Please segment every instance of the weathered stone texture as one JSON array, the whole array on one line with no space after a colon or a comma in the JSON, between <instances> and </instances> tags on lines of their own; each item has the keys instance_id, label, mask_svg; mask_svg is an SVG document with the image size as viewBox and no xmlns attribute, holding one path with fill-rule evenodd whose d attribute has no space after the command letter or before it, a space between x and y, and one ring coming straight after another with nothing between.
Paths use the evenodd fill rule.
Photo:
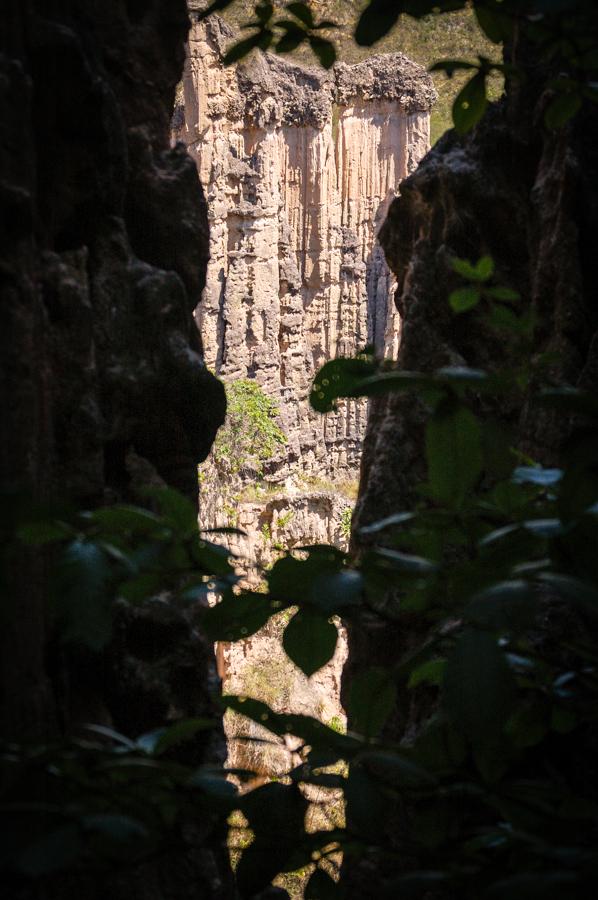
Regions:
<instances>
[{"instance_id":1,"label":"weathered stone texture","mask_svg":"<svg viewBox=\"0 0 598 900\"><path fill-rule=\"evenodd\" d=\"M205 368L192 315L203 288L208 251L208 222L197 170L182 148L169 148L169 122L189 24L184 0L98 4L89 0L47 3L17 1L4 4L0 76L2 233L0 243L2 283L2 492L7 495L94 505L121 497L148 480L166 482L196 496L196 464L206 456L225 411L223 388ZM83 720L119 721L125 731L158 725L166 712L186 715L212 708L207 686L215 671L210 645L189 635L191 625L175 613L163 627L165 638L157 669L169 658L169 675L158 682L142 640L130 643L120 617L117 640L105 660L71 657L72 672L61 671L63 691L51 690L47 673L49 625L44 610L46 554L18 551L10 563L2 631L2 734L13 738L38 737ZM178 695L175 681L191 654L197 671ZM130 691L126 700L116 684L126 668ZM178 642L179 654L166 637L174 627L186 635ZM143 613L128 622L141 635ZM145 631L162 627L146 615Z\"/></svg>"},{"instance_id":2,"label":"weathered stone texture","mask_svg":"<svg viewBox=\"0 0 598 900\"><path fill-rule=\"evenodd\" d=\"M211 258L204 300L198 313L208 364L226 379L256 377L281 408L281 424L290 443L284 465L276 464L276 478L284 478L293 470L339 480L356 477L367 404L349 400L339 412L323 417L311 413L306 398L315 371L326 361L375 341L380 352L393 353L397 346L398 318L388 303L391 279L374 237L399 184L428 149L428 110L435 96L431 81L422 69L399 54L374 58L358 66L337 66L331 73L301 67L269 54L257 54L239 66L223 68L220 55L231 35L224 23L216 18L192 26L184 78L185 102L184 122L177 132L196 161L207 194L211 231Z\"/></svg>"}]
</instances>

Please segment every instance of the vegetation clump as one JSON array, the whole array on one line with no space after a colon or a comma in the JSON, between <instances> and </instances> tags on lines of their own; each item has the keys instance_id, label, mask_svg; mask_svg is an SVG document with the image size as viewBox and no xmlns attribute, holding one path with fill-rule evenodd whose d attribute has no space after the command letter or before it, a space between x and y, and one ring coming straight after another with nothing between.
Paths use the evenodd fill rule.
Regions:
<instances>
[{"instance_id":1,"label":"vegetation clump","mask_svg":"<svg viewBox=\"0 0 598 900\"><path fill-rule=\"evenodd\" d=\"M278 406L264 391L256 380L240 379L226 384L227 408L226 421L219 431L213 449L213 458L219 473L225 476L248 474L259 477L263 474L265 462L273 457L286 442L286 437L276 421L279 411Z\"/></svg>"}]
</instances>

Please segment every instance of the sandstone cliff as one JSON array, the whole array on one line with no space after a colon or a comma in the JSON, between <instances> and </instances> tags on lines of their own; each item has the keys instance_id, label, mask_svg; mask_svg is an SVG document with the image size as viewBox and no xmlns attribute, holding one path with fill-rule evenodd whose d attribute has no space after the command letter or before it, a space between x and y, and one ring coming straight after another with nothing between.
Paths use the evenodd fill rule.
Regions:
<instances>
[{"instance_id":1,"label":"sandstone cliff","mask_svg":"<svg viewBox=\"0 0 598 900\"><path fill-rule=\"evenodd\" d=\"M191 26L184 80L184 111L177 131L197 164L207 195L210 230L210 258L206 288L198 316L208 365L226 380L245 377L257 378L268 394L276 399L288 445L269 473L279 480L298 472L338 481L356 478L367 405L351 401L325 419L310 412L306 399L314 372L332 356L352 354L357 348L374 343L379 353L394 355L398 345L399 319L390 301L391 278L375 236L401 180L412 171L429 147L429 109L436 93L427 73L400 54L374 58L357 66L337 65L331 74L298 66L270 54L257 54L242 65L223 68L220 55L232 35L224 21L214 18Z\"/></svg>"}]
</instances>

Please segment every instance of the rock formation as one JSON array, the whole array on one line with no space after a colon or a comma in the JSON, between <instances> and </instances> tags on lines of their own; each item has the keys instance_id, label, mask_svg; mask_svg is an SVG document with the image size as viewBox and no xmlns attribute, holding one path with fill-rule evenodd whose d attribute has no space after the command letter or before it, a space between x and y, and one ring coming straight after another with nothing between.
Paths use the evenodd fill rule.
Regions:
<instances>
[{"instance_id":1,"label":"rock formation","mask_svg":"<svg viewBox=\"0 0 598 900\"><path fill-rule=\"evenodd\" d=\"M459 283L449 265L452 255L476 260L487 253L495 260L497 282L519 291L523 309L532 309L537 317L532 358L550 360L546 374L557 384L570 384L595 392L598 385L598 322L595 303L597 285L596 264L589 244L598 227L598 160L593 139L598 123L596 107L586 101L582 112L563 128L554 131L543 126L543 112L553 96L546 88L546 72L533 56L526 64L525 47L509 48L527 77L507 84L506 97L491 106L478 126L463 138L449 131L401 187L401 196L393 201L379 238L397 282L396 303L403 324L397 365L406 369L430 371L449 364L493 370L520 364L515 343L496 333L476 313L456 318L450 312L447 296ZM358 528L411 505L416 498L415 489L425 479L424 426L426 415L423 405L411 396L397 394L373 401L365 439L359 495L354 516L354 552L362 553L368 539L360 535ZM514 446L544 465L558 465L559 453L571 429L572 415L533 404L533 381L522 404L520 399L504 397L484 405L510 434ZM354 674L375 659L391 666L421 641L430 627L424 616L413 615L409 628L378 627L349 629L349 663L342 677L345 688ZM400 690L398 709L387 729L391 740L412 739L421 720L429 715L430 701ZM349 898L379 896L379 871L374 863L346 868ZM583 785L593 783L593 761L576 759ZM559 629L558 645L567 645Z\"/></svg>"},{"instance_id":2,"label":"rock formation","mask_svg":"<svg viewBox=\"0 0 598 900\"><path fill-rule=\"evenodd\" d=\"M225 412L222 386L206 369L192 315L204 284L208 249L206 208L196 169L182 147L169 147L169 124L189 26L185 0L116 1L106 5L84 0L8 0L3 5L0 56L0 96L3 137L0 149L2 320L2 419L3 603L1 661L0 733L5 740L53 740L79 721L113 723L131 735L163 724L165 715L215 714L209 683L216 678L211 645L174 609L160 621L145 609L118 620L114 642L103 659L52 653L51 624L47 619L48 553L16 548L7 543L19 503L70 502L82 509L133 494L134 486L162 480L196 497L196 464L206 456ZM92 877L87 884L43 885L48 896L126 897L215 896L225 870L205 846L190 857L184 841L174 856L138 870L128 878ZM207 820L205 833L195 835L200 845L212 827Z\"/></svg>"},{"instance_id":3,"label":"rock formation","mask_svg":"<svg viewBox=\"0 0 598 900\"><path fill-rule=\"evenodd\" d=\"M267 489L247 491L247 476L224 486L209 467L202 476L201 523L239 526L248 537L231 541L229 546L244 557L267 567L281 550L312 543L331 543L346 549L351 508L350 484L356 485L367 412L365 401L348 401L326 417L311 412L307 398L315 372L332 357L350 355L372 343L380 355L395 357L399 339L399 317L391 301L394 286L376 235L402 179L412 172L429 147L429 110L436 93L426 72L401 54L374 57L356 66L337 64L331 72L301 67L274 55L257 53L241 65L224 68L221 55L234 35L221 19L192 24L184 77L184 103L174 116L175 138L183 140L197 165L206 193L210 226L210 259L203 299L197 314L208 365L227 381L254 377L276 404L287 445L263 467ZM245 643L222 646L220 653L227 690L261 697L279 711L288 709L343 723L345 718L339 703L339 681L347 650L343 638L333 661L308 680L287 660L280 646L280 629L273 624ZM247 751L257 766L280 775L280 762L266 761L236 738L242 725L233 718L228 725L230 760L235 766L247 765ZM286 764L289 751L278 748Z\"/></svg>"},{"instance_id":4,"label":"rock formation","mask_svg":"<svg viewBox=\"0 0 598 900\"><path fill-rule=\"evenodd\" d=\"M207 194L211 254L203 300L198 315L208 365L226 380L255 376L280 408L281 425L289 443L269 474L278 481L297 473L338 481L356 479L367 408L362 401L351 401L325 418L310 412L306 399L314 372L329 359L373 343L381 354L394 355L398 342L398 316L389 301L391 278L374 236L399 185L428 149L429 108L435 95L431 80L421 68L400 54L374 58L357 66L337 65L332 73L300 67L271 54L257 54L242 65L224 68L220 57L232 34L223 21L213 16L207 23L195 23L190 34L184 80L184 111L177 131L195 160Z\"/></svg>"}]
</instances>

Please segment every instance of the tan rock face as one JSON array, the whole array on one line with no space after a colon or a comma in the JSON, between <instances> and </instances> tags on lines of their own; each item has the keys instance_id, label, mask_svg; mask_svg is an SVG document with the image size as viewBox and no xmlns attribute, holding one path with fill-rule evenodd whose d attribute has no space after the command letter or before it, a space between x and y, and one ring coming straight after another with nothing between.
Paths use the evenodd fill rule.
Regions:
<instances>
[{"instance_id":1,"label":"tan rock face","mask_svg":"<svg viewBox=\"0 0 598 900\"><path fill-rule=\"evenodd\" d=\"M190 33L184 79L184 108L180 110L175 136L183 140L197 165L208 203L211 255L203 298L197 313L207 364L226 381L255 378L280 409L279 424L287 439L283 452L263 466L266 486L250 486L248 474L224 486L214 465L203 472L200 504L202 525L235 525L246 531L246 538L231 538L228 545L237 555L265 569L284 549L326 542L345 549L352 502L340 489L357 480L367 410L365 401L349 401L323 418L309 408L308 395L315 372L332 357L349 356L371 343L380 355L397 356L400 323L391 296L395 288L376 236L399 185L429 148L429 108L436 95L426 72L400 54L373 58L357 66L337 65L331 73L301 68L275 56L259 54L239 66L224 68L220 60L232 33L216 16L205 23L195 23ZM278 711L304 712L342 727L345 721L339 695L340 678L347 652L343 629L333 661L308 679L285 655L280 644L284 623L273 621L249 640L218 648L226 691L262 698ZM232 716L226 721L230 764L272 774L288 769L294 753L282 741L267 755L263 743L246 742L248 737L260 737L260 729ZM251 567L243 570L248 580L261 577Z\"/></svg>"},{"instance_id":2,"label":"tan rock face","mask_svg":"<svg viewBox=\"0 0 598 900\"><path fill-rule=\"evenodd\" d=\"M196 161L207 195L211 236L207 286L198 316L208 365L226 380L255 376L281 409L281 426L288 439L288 453L269 474L279 481L293 471L338 480L356 478L367 410L365 402L349 401L337 412L324 417L311 413L306 399L314 373L328 358L350 354L372 342L380 354L396 355L399 336L399 321L390 298L393 282L375 237L399 184L429 148L428 110L435 96L431 81L423 70L400 54L373 58L357 66L337 65L332 73L302 68L270 55L259 54L242 65L224 68L220 58L230 35L227 26L214 16L208 23L195 23L190 34L184 81L184 118L177 132Z\"/></svg>"}]
</instances>

